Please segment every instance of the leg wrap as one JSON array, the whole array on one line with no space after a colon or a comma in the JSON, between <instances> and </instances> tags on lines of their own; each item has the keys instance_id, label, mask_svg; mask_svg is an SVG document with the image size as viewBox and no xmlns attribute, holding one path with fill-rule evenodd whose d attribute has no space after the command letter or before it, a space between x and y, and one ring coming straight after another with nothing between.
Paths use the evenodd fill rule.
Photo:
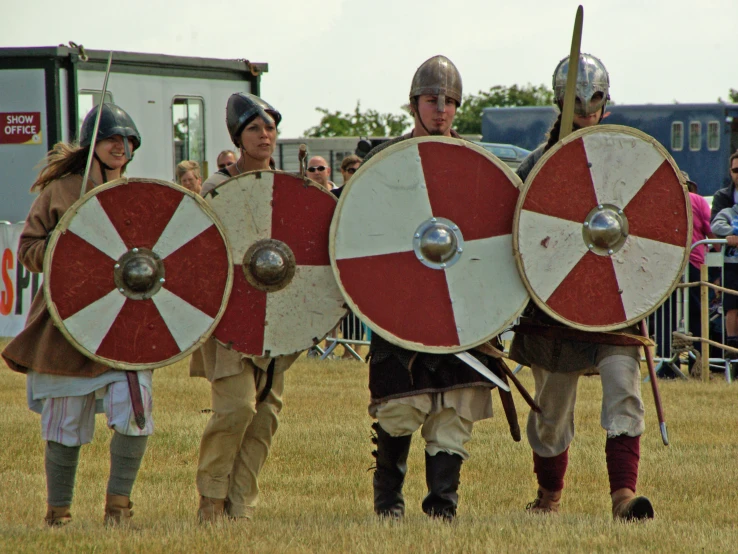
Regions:
<instances>
[{"instance_id":1,"label":"leg wrap","mask_svg":"<svg viewBox=\"0 0 738 554\"><path fill-rule=\"evenodd\" d=\"M538 485L545 490L554 492L563 490L564 486L564 479L568 464L568 448L563 452L557 456L549 457L543 457L533 452L534 466L534 471L537 477Z\"/></svg>"},{"instance_id":2,"label":"leg wrap","mask_svg":"<svg viewBox=\"0 0 738 554\"><path fill-rule=\"evenodd\" d=\"M45 467L47 482L47 501L50 506L58 507L71 505L73 497L75 479L79 458L80 446L68 447L56 442L48 441L46 445L45 458Z\"/></svg>"},{"instance_id":3,"label":"leg wrap","mask_svg":"<svg viewBox=\"0 0 738 554\"><path fill-rule=\"evenodd\" d=\"M110 444L111 461L110 474L106 494L130 497L131 492L146 448L148 436L127 436L115 431Z\"/></svg>"},{"instance_id":4,"label":"leg wrap","mask_svg":"<svg viewBox=\"0 0 738 554\"><path fill-rule=\"evenodd\" d=\"M625 488L636 491L640 453L640 437L630 437L625 435L621 435L613 438L608 438L606 442L606 458L611 494L616 491Z\"/></svg>"}]
</instances>

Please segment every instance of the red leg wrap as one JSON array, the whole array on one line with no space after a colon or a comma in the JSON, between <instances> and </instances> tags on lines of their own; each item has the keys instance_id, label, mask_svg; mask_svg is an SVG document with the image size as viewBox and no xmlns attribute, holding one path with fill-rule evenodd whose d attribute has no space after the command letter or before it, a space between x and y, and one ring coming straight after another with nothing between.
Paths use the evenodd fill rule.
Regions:
<instances>
[{"instance_id":1,"label":"red leg wrap","mask_svg":"<svg viewBox=\"0 0 738 554\"><path fill-rule=\"evenodd\" d=\"M628 488L635 492L637 483L639 461L640 455L640 437L631 437L624 435L607 439L606 444L606 459L611 493L622 488Z\"/></svg>"},{"instance_id":2,"label":"red leg wrap","mask_svg":"<svg viewBox=\"0 0 738 554\"><path fill-rule=\"evenodd\" d=\"M563 453L553 457L541 457L533 451L534 467L534 471L537 476L538 486L552 492L561 491L564 487L564 478L568 464L568 447Z\"/></svg>"}]
</instances>

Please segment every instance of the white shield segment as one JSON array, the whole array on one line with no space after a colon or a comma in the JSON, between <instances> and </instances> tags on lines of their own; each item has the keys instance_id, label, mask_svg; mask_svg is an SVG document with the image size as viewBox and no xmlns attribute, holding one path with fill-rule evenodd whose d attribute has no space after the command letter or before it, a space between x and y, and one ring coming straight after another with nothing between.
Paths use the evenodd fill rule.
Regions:
<instances>
[{"instance_id":1,"label":"white shield segment","mask_svg":"<svg viewBox=\"0 0 738 554\"><path fill-rule=\"evenodd\" d=\"M82 346L90 352L95 353L115 321L127 298L115 288L111 292L64 320L64 324L71 336Z\"/></svg>"},{"instance_id":2,"label":"white shield segment","mask_svg":"<svg viewBox=\"0 0 738 554\"><path fill-rule=\"evenodd\" d=\"M264 350L269 351L271 356L296 353L313 345L313 338L322 339L340 320L346 313L345 302L338 288L331 266L297 266L295 274L289 286L277 292L268 293L265 318Z\"/></svg>"},{"instance_id":3,"label":"white shield segment","mask_svg":"<svg viewBox=\"0 0 738 554\"><path fill-rule=\"evenodd\" d=\"M68 228L72 232L114 260L118 260L128 249L96 197L92 197L83 203L77 211Z\"/></svg>"},{"instance_id":4,"label":"white shield segment","mask_svg":"<svg viewBox=\"0 0 738 554\"><path fill-rule=\"evenodd\" d=\"M659 279L659 275L673 276L679 275L685 254L685 248L630 235L621 249L612 255L613 265L619 287L623 292L621 296L627 319L639 318L661 302L674 283L672 279Z\"/></svg>"},{"instance_id":5,"label":"white shield segment","mask_svg":"<svg viewBox=\"0 0 738 554\"><path fill-rule=\"evenodd\" d=\"M244 176L229 181L225 184L216 188L217 195L210 197L206 199L218 216L225 229L225 233L230 244L234 264L241 264L248 248L256 241L271 238L272 224L272 204L274 181L274 174L269 172L263 172L260 179L256 179L254 174Z\"/></svg>"},{"instance_id":6,"label":"white shield segment","mask_svg":"<svg viewBox=\"0 0 738 554\"><path fill-rule=\"evenodd\" d=\"M213 221L209 218L195 200L185 195L153 248L153 251L163 259L171 254L213 225Z\"/></svg>"},{"instance_id":7,"label":"white shield segment","mask_svg":"<svg viewBox=\"0 0 738 554\"><path fill-rule=\"evenodd\" d=\"M522 210L519 217L518 246L526 277L533 291L545 302L588 251L582 235L582 223L550 216L527 210Z\"/></svg>"},{"instance_id":8,"label":"white shield segment","mask_svg":"<svg viewBox=\"0 0 738 554\"><path fill-rule=\"evenodd\" d=\"M462 344L475 344L493 334L499 333L521 313L530 298L520 276L513 256L512 239L511 234L465 242L463 254L457 263L446 269L445 273L460 342Z\"/></svg>"},{"instance_id":9,"label":"white shield segment","mask_svg":"<svg viewBox=\"0 0 738 554\"><path fill-rule=\"evenodd\" d=\"M620 133L589 133L582 138L587 157L591 165L590 170L598 203L608 203L624 208L664 161L663 155L650 143L640 138L631 135Z\"/></svg>"},{"instance_id":10,"label":"white shield segment","mask_svg":"<svg viewBox=\"0 0 738 554\"><path fill-rule=\"evenodd\" d=\"M151 298L179 348L183 351L188 349L204 335L213 323L214 319L165 288L161 288L157 294Z\"/></svg>"},{"instance_id":11,"label":"white shield segment","mask_svg":"<svg viewBox=\"0 0 738 554\"><path fill-rule=\"evenodd\" d=\"M340 222L335 234L335 250L336 260L411 251L413 247L413 237L418 225L433 217L417 143L402 150L396 151L382 159L381 163L373 164L353 182L343 202L339 216Z\"/></svg>"}]
</instances>

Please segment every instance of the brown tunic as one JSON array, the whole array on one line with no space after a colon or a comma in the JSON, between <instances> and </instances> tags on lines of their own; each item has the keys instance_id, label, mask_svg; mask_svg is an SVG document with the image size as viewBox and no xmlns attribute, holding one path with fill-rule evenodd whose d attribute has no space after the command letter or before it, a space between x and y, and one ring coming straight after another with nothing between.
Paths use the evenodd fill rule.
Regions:
<instances>
[{"instance_id":1,"label":"brown tunic","mask_svg":"<svg viewBox=\"0 0 738 554\"><path fill-rule=\"evenodd\" d=\"M38 373L72 376L85 376L94 377L111 369L89 359L71 345L54 325L47 308L44 292L42 288L33 300L24 330L8 344L1 354L11 369L23 373L30 369ZM79 199L82 175L71 175L52 182L43 189L32 205L19 241L18 259L29 271L39 273L43 272L43 263L47 239L65 212ZM88 184L88 190L93 186L91 180Z\"/></svg>"}]
</instances>

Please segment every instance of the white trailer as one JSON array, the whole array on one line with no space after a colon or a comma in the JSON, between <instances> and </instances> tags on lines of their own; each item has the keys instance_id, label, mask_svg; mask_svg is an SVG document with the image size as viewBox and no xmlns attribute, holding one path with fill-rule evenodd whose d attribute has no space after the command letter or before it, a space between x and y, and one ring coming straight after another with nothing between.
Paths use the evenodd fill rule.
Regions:
<instances>
[{"instance_id":1,"label":"white trailer","mask_svg":"<svg viewBox=\"0 0 738 554\"><path fill-rule=\"evenodd\" d=\"M235 92L250 92L259 95L261 74L268 70L267 63L253 63L246 60L230 60L122 52L114 52L106 99L119 105L131 115L142 135L142 146L128 167L127 175L172 180L177 163L186 159L198 161L203 169L203 179L210 173L208 161L214 163L218 152L234 148L225 126L225 108L228 97ZM76 140L83 117L99 102L109 51L86 51L71 47L0 48L0 199L0 220L15 222L25 219L34 197L28 192L38 172L37 165L56 142Z\"/></svg>"}]
</instances>

